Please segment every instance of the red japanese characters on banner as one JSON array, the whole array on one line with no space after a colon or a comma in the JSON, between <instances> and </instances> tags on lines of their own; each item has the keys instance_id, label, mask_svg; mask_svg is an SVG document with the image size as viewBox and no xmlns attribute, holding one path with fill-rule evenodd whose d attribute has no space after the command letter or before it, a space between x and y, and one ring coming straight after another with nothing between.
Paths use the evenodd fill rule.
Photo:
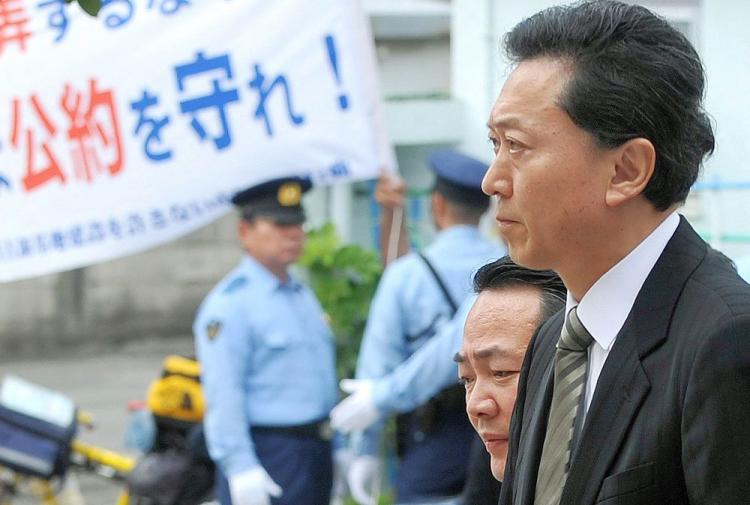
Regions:
<instances>
[{"instance_id":1,"label":"red japanese characters on banner","mask_svg":"<svg viewBox=\"0 0 750 505\"><path fill-rule=\"evenodd\" d=\"M50 183L66 184L72 179L91 183L99 175L114 176L122 170L124 156L120 125L111 90L99 90L96 79L91 79L85 93L75 91L69 84L65 84L59 101L51 106L57 108L57 115L67 118L65 124L56 124L36 93L23 102L19 97L12 100L12 114L9 144L15 149L23 149L25 163L23 181L24 188L28 193ZM67 141L67 148L57 153L53 146L58 136Z\"/></svg>"},{"instance_id":2,"label":"red japanese characters on banner","mask_svg":"<svg viewBox=\"0 0 750 505\"><path fill-rule=\"evenodd\" d=\"M90 182L96 174L105 173L115 175L122 169L123 161L122 141L112 90L97 90L97 81L92 78L87 95L73 91L66 83L61 105L70 120L70 124L67 130L67 138L77 145L73 153L77 177Z\"/></svg>"},{"instance_id":3,"label":"red japanese characters on banner","mask_svg":"<svg viewBox=\"0 0 750 505\"><path fill-rule=\"evenodd\" d=\"M22 181L26 191L30 191L53 180L58 180L64 184L65 176L60 168L59 162L50 145L57 132L48 115L43 109L37 96L35 94L30 97L29 102L35 114L37 121L41 128L23 127L22 122L21 103L19 99L13 99L12 125L10 143L15 148L23 148L25 152L26 168ZM40 154L45 158L40 164L38 159Z\"/></svg>"},{"instance_id":4,"label":"red japanese characters on banner","mask_svg":"<svg viewBox=\"0 0 750 505\"><path fill-rule=\"evenodd\" d=\"M0 0L0 55L1 57L7 45L14 42L22 51L26 51L26 41L32 34L29 28L29 18L25 9L23 0Z\"/></svg>"}]
</instances>

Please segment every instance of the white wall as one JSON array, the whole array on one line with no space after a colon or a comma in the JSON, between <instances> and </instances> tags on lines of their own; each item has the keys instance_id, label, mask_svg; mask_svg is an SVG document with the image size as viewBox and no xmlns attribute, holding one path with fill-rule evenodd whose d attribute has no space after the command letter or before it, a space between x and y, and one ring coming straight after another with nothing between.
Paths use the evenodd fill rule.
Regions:
<instances>
[{"instance_id":1,"label":"white wall","mask_svg":"<svg viewBox=\"0 0 750 505\"><path fill-rule=\"evenodd\" d=\"M705 179L709 181L718 176L719 180L750 183L750 2L743 0L703 0L701 7L701 18L699 28L699 49L706 67L707 79L706 108L715 121L716 151L706 164ZM750 189L739 190L726 190L713 197L713 205L717 206L715 213L720 222L719 230L725 234L750 236L750 224L746 216L750 208ZM750 253L750 244L731 241L731 236L715 243L734 258Z\"/></svg>"}]
</instances>

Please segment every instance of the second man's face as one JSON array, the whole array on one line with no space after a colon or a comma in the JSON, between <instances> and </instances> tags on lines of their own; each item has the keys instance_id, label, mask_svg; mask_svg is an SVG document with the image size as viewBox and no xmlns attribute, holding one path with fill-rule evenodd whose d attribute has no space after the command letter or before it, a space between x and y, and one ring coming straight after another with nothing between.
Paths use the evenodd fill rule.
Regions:
<instances>
[{"instance_id":1,"label":"second man's face","mask_svg":"<svg viewBox=\"0 0 750 505\"><path fill-rule=\"evenodd\" d=\"M502 480L508 449L510 421L516 398L519 375L528 344L537 327L540 310L540 289L529 286L512 286L496 290L486 290L479 295L469 314L465 325L463 346L456 357L459 365L459 377L466 387L467 413L472 424L482 439L491 457L491 470L496 479Z\"/></svg>"}]
</instances>

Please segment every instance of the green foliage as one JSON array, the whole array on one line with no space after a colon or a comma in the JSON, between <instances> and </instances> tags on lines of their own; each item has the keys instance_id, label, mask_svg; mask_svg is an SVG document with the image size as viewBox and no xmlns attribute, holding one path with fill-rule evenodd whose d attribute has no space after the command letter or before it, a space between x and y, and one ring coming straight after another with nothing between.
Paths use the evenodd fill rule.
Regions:
<instances>
[{"instance_id":1,"label":"green foliage","mask_svg":"<svg viewBox=\"0 0 750 505\"><path fill-rule=\"evenodd\" d=\"M344 245L337 234L333 225L329 223L308 233L307 243L299 264L306 269L310 286L316 294L324 310L330 318L331 327L337 341L337 366L339 377L351 376L356 366L356 359L370 304L382 271L382 266L376 252L354 245Z\"/></svg>"},{"instance_id":2,"label":"green foliage","mask_svg":"<svg viewBox=\"0 0 750 505\"><path fill-rule=\"evenodd\" d=\"M82 9L88 14L92 16L96 16L101 8L102 0L65 0L69 4L75 1L79 4Z\"/></svg>"}]
</instances>

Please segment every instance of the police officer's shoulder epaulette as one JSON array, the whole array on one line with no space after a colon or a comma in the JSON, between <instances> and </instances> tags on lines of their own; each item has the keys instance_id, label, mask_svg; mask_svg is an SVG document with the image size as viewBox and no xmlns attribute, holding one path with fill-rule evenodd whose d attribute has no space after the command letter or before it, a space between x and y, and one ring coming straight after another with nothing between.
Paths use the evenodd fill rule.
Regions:
<instances>
[{"instance_id":1,"label":"police officer's shoulder epaulette","mask_svg":"<svg viewBox=\"0 0 750 505\"><path fill-rule=\"evenodd\" d=\"M228 294L236 291L240 289L246 285L250 281L244 276L239 276L229 281L225 287L222 292L224 294Z\"/></svg>"}]
</instances>

